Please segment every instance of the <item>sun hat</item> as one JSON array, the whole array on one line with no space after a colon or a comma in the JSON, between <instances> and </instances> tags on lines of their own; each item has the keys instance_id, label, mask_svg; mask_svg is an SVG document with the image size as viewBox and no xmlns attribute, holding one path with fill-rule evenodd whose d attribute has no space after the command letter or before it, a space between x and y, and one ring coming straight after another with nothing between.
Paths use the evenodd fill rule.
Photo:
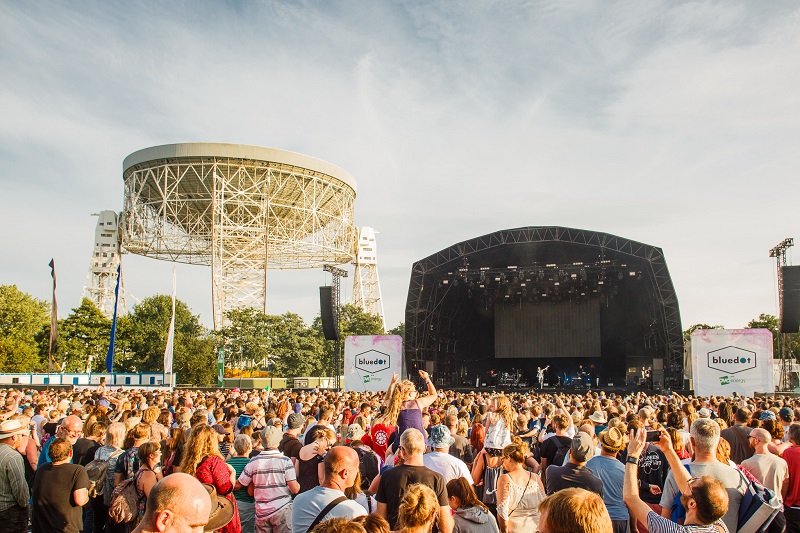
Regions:
<instances>
[{"instance_id":1,"label":"sun hat","mask_svg":"<svg viewBox=\"0 0 800 533\"><path fill-rule=\"evenodd\" d=\"M13 419L15 420L7 420L1 423L0 424L0 440L8 438L18 434L28 434L29 429L21 424L19 420Z\"/></svg>"},{"instance_id":2,"label":"sun hat","mask_svg":"<svg viewBox=\"0 0 800 533\"><path fill-rule=\"evenodd\" d=\"M616 453L620 451L625 447L624 438L620 430L615 427L612 427L599 433L598 439L602 447L608 451Z\"/></svg>"},{"instance_id":3,"label":"sun hat","mask_svg":"<svg viewBox=\"0 0 800 533\"><path fill-rule=\"evenodd\" d=\"M366 434L363 428L358 424L350 424L347 429L346 439L350 441L354 441L359 440Z\"/></svg>"},{"instance_id":4,"label":"sun hat","mask_svg":"<svg viewBox=\"0 0 800 533\"><path fill-rule=\"evenodd\" d=\"M707 408L702 408L697 411L697 414L698 418L711 418L711 411Z\"/></svg>"},{"instance_id":5,"label":"sun hat","mask_svg":"<svg viewBox=\"0 0 800 533\"><path fill-rule=\"evenodd\" d=\"M429 437L428 442L432 449L438 449L449 448L455 441L447 427L443 425L439 424L428 429Z\"/></svg>"},{"instance_id":6,"label":"sun hat","mask_svg":"<svg viewBox=\"0 0 800 533\"><path fill-rule=\"evenodd\" d=\"M209 484L202 484L209 494L211 501L211 510L207 524L203 527L205 532L212 532L222 528L228 524L232 520L234 513L234 509L232 503L226 498L222 497L218 497L215 487Z\"/></svg>"},{"instance_id":7,"label":"sun hat","mask_svg":"<svg viewBox=\"0 0 800 533\"><path fill-rule=\"evenodd\" d=\"M604 424L606 423L606 419L605 414L599 411L595 411L587 418L593 422L600 424Z\"/></svg>"},{"instance_id":8,"label":"sun hat","mask_svg":"<svg viewBox=\"0 0 800 533\"><path fill-rule=\"evenodd\" d=\"M586 462L593 457L595 447L591 437L587 434L583 432L578 432L573 439L570 450L570 456L580 463Z\"/></svg>"}]
</instances>

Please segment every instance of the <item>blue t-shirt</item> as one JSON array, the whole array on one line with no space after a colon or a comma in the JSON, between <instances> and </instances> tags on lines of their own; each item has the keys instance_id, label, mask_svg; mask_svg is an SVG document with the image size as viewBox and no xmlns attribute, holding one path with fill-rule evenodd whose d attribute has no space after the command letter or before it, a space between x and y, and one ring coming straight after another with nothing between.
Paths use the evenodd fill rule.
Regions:
<instances>
[{"instance_id":1,"label":"blue t-shirt","mask_svg":"<svg viewBox=\"0 0 800 533\"><path fill-rule=\"evenodd\" d=\"M596 476L600 478L603 484L603 500L610 516L611 520L628 520L629 516L628 510L623 501L623 486L625 471L625 465L615 458L598 455L588 461L586 466L593 471Z\"/></svg>"}]
</instances>

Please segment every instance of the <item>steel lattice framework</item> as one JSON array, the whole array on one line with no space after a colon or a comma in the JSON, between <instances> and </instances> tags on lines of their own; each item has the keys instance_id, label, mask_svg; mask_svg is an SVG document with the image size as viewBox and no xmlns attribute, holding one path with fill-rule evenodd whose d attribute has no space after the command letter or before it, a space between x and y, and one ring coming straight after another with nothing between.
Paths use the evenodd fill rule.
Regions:
<instances>
[{"instance_id":1,"label":"steel lattice framework","mask_svg":"<svg viewBox=\"0 0 800 533\"><path fill-rule=\"evenodd\" d=\"M378 273L375 231L370 227L361 227L356 252L352 298L353 304L361 308L366 312L380 317L385 332L386 326Z\"/></svg>"},{"instance_id":2,"label":"steel lattice framework","mask_svg":"<svg viewBox=\"0 0 800 533\"><path fill-rule=\"evenodd\" d=\"M657 343L664 358L665 386L681 389L684 357L682 330L678 301L662 250L656 247L605 233L562 227L527 227L499 231L458 243L413 264L406 309L405 357L408 369L426 368L426 363L437 359L437 350L442 338L434 333L450 331L453 325L448 323L453 317L443 316L441 310L443 299L451 285L445 285L441 292L436 287L436 283L444 275L456 272L468 264L470 256L514 245L534 245L542 243L561 243L591 248L608 257L629 258L644 267L643 275L647 281L653 315L658 323L654 331ZM454 340L445 338L448 343Z\"/></svg>"},{"instance_id":3,"label":"steel lattice framework","mask_svg":"<svg viewBox=\"0 0 800 533\"><path fill-rule=\"evenodd\" d=\"M352 262L357 233L353 220L356 182L347 172L331 164L302 154L264 147L211 143L188 143L152 147L133 153L125 159L123 166L125 189L124 209L121 218L121 238L124 251L166 260L211 266L215 328L223 326L225 312L233 308L246 306L266 310L267 268L294 269L322 267L326 263L338 264Z\"/></svg>"}]
</instances>

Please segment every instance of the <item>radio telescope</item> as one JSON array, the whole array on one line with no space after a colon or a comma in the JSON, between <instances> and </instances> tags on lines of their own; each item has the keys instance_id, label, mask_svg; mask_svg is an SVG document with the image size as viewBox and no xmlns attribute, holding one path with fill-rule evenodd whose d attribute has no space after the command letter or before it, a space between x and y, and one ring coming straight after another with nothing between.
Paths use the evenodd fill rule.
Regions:
<instances>
[{"instance_id":1,"label":"radio telescope","mask_svg":"<svg viewBox=\"0 0 800 533\"><path fill-rule=\"evenodd\" d=\"M271 148L223 143L184 143L151 147L130 154L123 162L124 206L120 219L121 244L126 252L178 262L211 266L214 328L222 328L226 311L239 307L251 307L266 311L267 268L300 269L352 262L357 236L353 218L356 183L351 175L339 167L307 155Z\"/></svg>"}]
</instances>

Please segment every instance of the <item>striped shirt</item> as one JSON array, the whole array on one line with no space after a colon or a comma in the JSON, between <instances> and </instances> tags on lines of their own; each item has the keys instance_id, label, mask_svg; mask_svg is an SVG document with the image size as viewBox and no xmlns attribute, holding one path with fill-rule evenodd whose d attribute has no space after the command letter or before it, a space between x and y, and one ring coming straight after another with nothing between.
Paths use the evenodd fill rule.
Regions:
<instances>
[{"instance_id":1,"label":"striped shirt","mask_svg":"<svg viewBox=\"0 0 800 533\"><path fill-rule=\"evenodd\" d=\"M269 516L291 503L291 493L287 485L291 481L296 481L296 473L292 460L275 449L263 451L246 465L238 480L243 486L247 486L252 482L254 486L255 509L257 518L264 518Z\"/></svg>"},{"instance_id":2,"label":"striped shirt","mask_svg":"<svg viewBox=\"0 0 800 533\"><path fill-rule=\"evenodd\" d=\"M0 443L0 511L5 511L15 506L27 508L30 496L28 487L26 483L23 459L22 455L15 449L4 443Z\"/></svg>"}]
</instances>

